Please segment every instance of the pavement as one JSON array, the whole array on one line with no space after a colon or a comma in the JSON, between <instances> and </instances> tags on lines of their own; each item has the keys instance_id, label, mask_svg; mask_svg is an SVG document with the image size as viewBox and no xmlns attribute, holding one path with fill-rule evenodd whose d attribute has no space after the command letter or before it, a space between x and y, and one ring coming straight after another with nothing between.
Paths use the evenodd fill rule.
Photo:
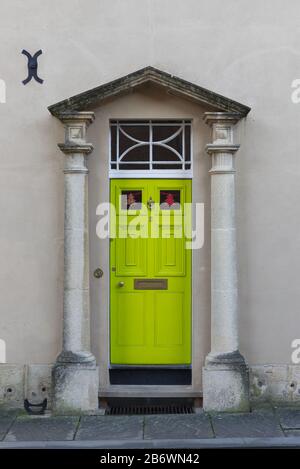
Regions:
<instances>
[{"instance_id":1,"label":"pavement","mask_svg":"<svg viewBox=\"0 0 300 469\"><path fill-rule=\"evenodd\" d=\"M21 412L1 412L0 417L0 448L123 448L197 448L270 447L283 448L287 447L300 448L300 408L276 407L270 406L254 408L251 413L237 414L207 414L201 410L196 414L173 415L125 415L121 416L109 415L53 416L49 412L42 416L31 416Z\"/></svg>"}]
</instances>

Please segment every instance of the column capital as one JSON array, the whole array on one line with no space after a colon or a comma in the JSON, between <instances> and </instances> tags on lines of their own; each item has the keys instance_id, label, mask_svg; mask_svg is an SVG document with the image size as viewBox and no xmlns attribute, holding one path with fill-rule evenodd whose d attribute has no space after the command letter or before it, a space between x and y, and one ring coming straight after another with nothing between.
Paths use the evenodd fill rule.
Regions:
<instances>
[{"instance_id":1,"label":"column capital","mask_svg":"<svg viewBox=\"0 0 300 469\"><path fill-rule=\"evenodd\" d=\"M233 112L205 112L204 115L203 119L206 124L211 126L214 124L227 124L234 125L243 117L241 114Z\"/></svg>"},{"instance_id":2,"label":"column capital","mask_svg":"<svg viewBox=\"0 0 300 469\"><path fill-rule=\"evenodd\" d=\"M81 112L63 112L58 115L58 119L64 124L65 128L65 147L66 149L69 145L74 151L77 146L83 145L83 146L87 145L91 146L91 144L86 144L86 132L89 125L94 121L95 117L94 112L86 111ZM86 154L90 152L84 151ZM81 151L78 149L77 153ZM71 153L72 151L67 152Z\"/></svg>"},{"instance_id":3,"label":"column capital","mask_svg":"<svg viewBox=\"0 0 300 469\"><path fill-rule=\"evenodd\" d=\"M216 149L215 148L214 152L223 151L227 153L231 151L230 147L233 147L234 138L233 137L233 128L236 123L240 120L242 116L240 114L231 112L206 112L203 118L205 123L209 125L212 129L212 144L207 147L207 152L209 149L209 153L212 153L214 145ZM236 151L234 147L232 151Z\"/></svg>"},{"instance_id":4,"label":"column capital","mask_svg":"<svg viewBox=\"0 0 300 469\"><path fill-rule=\"evenodd\" d=\"M64 173L67 174L77 173L87 174L88 170L86 166L86 158L93 150L93 145L86 142L86 131L88 126L94 121L95 117L93 112L86 111L82 112L63 112L58 115L58 117L65 126L65 142L57 145L66 156Z\"/></svg>"},{"instance_id":5,"label":"column capital","mask_svg":"<svg viewBox=\"0 0 300 469\"><path fill-rule=\"evenodd\" d=\"M95 120L95 116L94 112L88 111L77 111L79 112L73 111L75 112L62 112L59 114L57 116L60 121L65 124L72 124L76 123L81 124L83 123L88 126L90 124Z\"/></svg>"},{"instance_id":6,"label":"column capital","mask_svg":"<svg viewBox=\"0 0 300 469\"><path fill-rule=\"evenodd\" d=\"M204 120L212 129L212 143L206 145L206 151L212 158L212 166L210 171L210 175L224 173L235 173L234 164L234 156L241 145L234 144L233 129L234 126L242 116L240 114L232 112L206 112L204 115Z\"/></svg>"}]
</instances>

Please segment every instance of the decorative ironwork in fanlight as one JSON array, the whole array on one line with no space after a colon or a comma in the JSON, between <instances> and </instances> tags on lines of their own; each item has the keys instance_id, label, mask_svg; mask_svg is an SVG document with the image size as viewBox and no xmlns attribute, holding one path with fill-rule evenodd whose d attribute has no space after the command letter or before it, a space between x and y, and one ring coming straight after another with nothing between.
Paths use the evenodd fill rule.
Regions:
<instances>
[{"instance_id":1,"label":"decorative ironwork in fanlight","mask_svg":"<svg viewBox=\"0 0 300 469\"><path fill-rule=\"evenodd\" d=\"M132 121L126 120L112 120L110 123L110 169L111 173L126 171L151 171L155 173L166 171L179 173L191 172L192 167L191 130L191 120L173 120L169 121L155 120Z\"/></svg>"}]
</instances>

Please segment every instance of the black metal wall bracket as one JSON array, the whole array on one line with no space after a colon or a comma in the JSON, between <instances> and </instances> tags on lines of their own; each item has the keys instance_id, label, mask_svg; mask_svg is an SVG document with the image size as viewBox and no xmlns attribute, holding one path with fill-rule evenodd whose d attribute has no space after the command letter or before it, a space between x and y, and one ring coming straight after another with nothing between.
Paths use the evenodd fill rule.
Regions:
<instances>
[{"instance_id":1,"label":"black metal wall bracket","mask_svg":"<svg viewBox=\"0 0 300 469\"><path fill-rule=\"evenodd\" d=\"M45 398L41 403L35 404L29 402L28 399L25 399L24 402L24 407L27 412L28 413L34 415L43 415L47 407L47 398Z\"/></svg>"},{"instance_id":2,"label":"black metal wall bracket","mask_svg":"<svg viewBox=\"0 0 300 469\"><path fill-rule=\"evenodd\" d=\"M21 82L25 85L29 82L30 82L33 77L38 83L42 84L44 80L39 77L38 74L38 65L37 58L42 54L42 50L41 49L38 51L32 56L29 52L24 49L23 48L22 53L27 57L28 61L28 75L26 79Z\"/></svg>"}]
</instances>

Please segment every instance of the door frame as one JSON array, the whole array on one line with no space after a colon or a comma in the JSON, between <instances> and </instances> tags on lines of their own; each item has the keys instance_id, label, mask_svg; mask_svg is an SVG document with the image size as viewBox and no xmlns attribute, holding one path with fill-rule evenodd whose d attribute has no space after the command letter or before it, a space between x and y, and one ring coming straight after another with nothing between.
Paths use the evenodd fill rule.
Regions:
<instances>
[{"instance_id":1,"label":"door frame","mask_svg":"<svg viewBox=\"0 0 300 469\"><path fill-rule=\"evenodd\" d=\"M194 380L194 375L193 371L194 367L199 366L200 374L202 369L202 364L195 365L194 354L195 347L194 332L194 318L195 310L194 306L193 289L194 258L192 249L191 256L191 277L190 281L191 289L191 363L189 367L191 370L191 384L150 385L140 384L124 384L116 385L110 383L109 374L109 370L115 368L115 364L111 364L110 347L110 336L111 332L110 323L110 293L111 283L109 274L108 283L107 299L109 307L108 309L107 334L107 346L108 360L106 372L107 374L107 385L101 388L101 379L100 383L99 395L101 398L118 397L186 397L197 398L202 396L202 392L197 389ZM191 194L193 194L193 177L181 177L177 175L170 176L168 171L163 171L160 176L150 174L147 178L144 172L143 177L136 175L135 173L134 177L126 177L126 179L162 179L191 180ZM185 365L154 365L158 369L177 369L188 368ZM125 179L123 173L121 177L111 176L108 179L109 200L111 201L111 179ZM111 246L111 242L109 242L108 270L110 273ZM117 365L118 368L121 367L129 369L132 365ZM137 368L147 368L149 365L133 365ZM109 211L109 227L111 215Z\"/></svg>"},{"instance_id":2,"label":"door frame","mask_svg":"<svg viewBox=\"0 0 300 469\"><path fill-rule=\"evenodd\" d=\"M106 325L105 330L102 336L104 343L102 347L106 350L106 358L99 364L100 372L100 376L99 397L104 399L112 397L121 398L131 397L140 398L146 397L169 398L169 397L180 398L188 397L197 399L202 397L202 368L204 364L201 356L197 351L201 340L199 334L194 331L195 325L199 326L199 312L195 305L193 283L198 276L195 270L195 254L193 249L191 255L191 319L192 331L191 340L192 344L191 349L191 357L192 379L191 384L187 385L124 385L115 385L110 383L109 374L109 370L111 366L110 359L110 277L109 273L110 257L110 241L108 245L109 250L108 261L106 265L106 271L108 272L107 304L107 309L100 312L100 323L103 319ZM133 179L191 179L192 200L194 200L194 158L195 138L199 146L198 137L199 129L195 132L195 124L193 115L188 115L184 118L191 120L192 124L191 129L191 148L192 170L190 174L178 173L174 174L171 170L166 170L155 173L148 171L141 172L136 171L129 177ZM111 174L108 167L106 191L107 196L110 201L110 179L128 179L127 171L119 171L118 174ZM105 133L109 128L109 124L111 117L107 116L108 120L108 124L104 131ZM110 154L110 143L108 143L107 150L107 154ZM110 211L108 216L110 224Z\"/></svg>"}]
</instances>

